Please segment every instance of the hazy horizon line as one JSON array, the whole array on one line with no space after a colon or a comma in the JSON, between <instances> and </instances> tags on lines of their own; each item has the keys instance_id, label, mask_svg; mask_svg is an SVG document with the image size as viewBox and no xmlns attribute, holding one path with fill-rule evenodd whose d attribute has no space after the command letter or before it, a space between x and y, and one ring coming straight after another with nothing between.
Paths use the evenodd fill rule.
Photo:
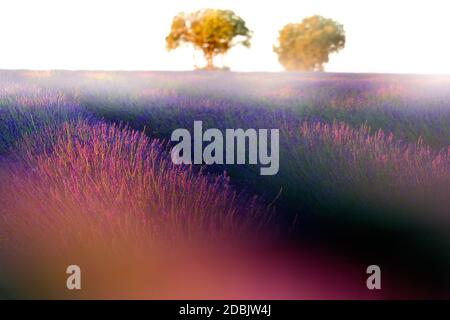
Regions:
<instances>
[{"instance_id":1,"label":"hazy horizon line","mask_svg":"<svg viewBox=\"0 0 450 320\"><path fill-rule=\"evenodd\" d=\"M450 73L432 73L386 72L379 72L375 71L371 72L359 71L306 71L290 71L284 70L280 71L262 70L244 71L246 70L204 70L200 69L180 70L162 70L140 69L39 69L29 68L31 69L23 68L4 68L0 67L0 72L6 71L15 72L13 71L22 72L26 71L39 72L105 72L112 73L116 72L131 73L143 72L164 73L186 73L193 72L216 73L234 73L236 74L243 73L247 74L256 73L285 74L318 74L316 75L325 74L349 74L362 75L366 74L371 75L389 75L422 76L444 76L442 77L450 76Z\"/></svg>"}]
</instances>

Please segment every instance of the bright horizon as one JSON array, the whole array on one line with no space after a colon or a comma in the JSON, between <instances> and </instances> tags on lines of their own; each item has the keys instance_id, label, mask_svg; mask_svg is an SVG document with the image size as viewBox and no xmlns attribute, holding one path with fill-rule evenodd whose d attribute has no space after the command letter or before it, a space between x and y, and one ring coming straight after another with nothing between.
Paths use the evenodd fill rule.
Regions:
<instances>
[{"instance_id":1,"label":"bright horizon","mask_svg":"<svg viewBox=\"0 0 450 320\"><path fill-rule=\"evenodd\" d=\"M305 17L317 14L333 19L344 25L347 39L346 47L340 52L330 56L330 62L325 65L325 70L331 72L421 73L428 74L450 74L450 63L446 62L450 55L450 43L447 39L450 31L449 6L445 0L387 1L336 0L254 1L230 0L167 0L157 5L155 1L135 0L2 0L0 4L0 69L21 69L44 70L55 69L78 70L192 70L194 65L194 51L191 47L181 48L168 53L165 48L165 37L168 33L173 16L182 11L189 12L204 8L231 9L244 19L253 33L251 49L235 47L225 57L225 64L235 71L283 71L271 46L276 43L279 29L287 23L300 21ZM203 56L198 52L195 57L198 66L204 66ZM214 62L221 67L222 62L220 56Z\"/></svg>"}]
</instances>

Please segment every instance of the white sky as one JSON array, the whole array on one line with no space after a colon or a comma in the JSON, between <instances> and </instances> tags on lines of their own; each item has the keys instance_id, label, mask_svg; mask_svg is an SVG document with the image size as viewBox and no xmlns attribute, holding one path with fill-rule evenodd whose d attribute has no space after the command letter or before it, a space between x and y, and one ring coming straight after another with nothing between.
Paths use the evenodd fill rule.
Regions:
<instances>
[{"instance_id":1,"label":"white sky","mask_svg":"<svg viewBox=\"0 0 450 320\"><path fill-rule=\"evenodd\" d=\"M212 8L232 9L246 21L248 26L254 33L251 49L233 48L225 58L225 64L235 71L277 71L282 70L272 49L280 28L288 22L297 22L310 15L319 14L336 20L344 25L347 37L346 48L331 58L325 69L329 71L359 72L426 73L450 74L450 18L450 2L446 0L244 0L0 0L0 68L13 69L92 69L115 70L190 70L193 66L193 49L185 48L168 53L165 49L165 37L169 31L172 17L180 11L190 11L207 7ZM197 55L197 64L203 65L202 55ZM220 65L221 59L215 61Z\"/></svg>"}]
</instances>

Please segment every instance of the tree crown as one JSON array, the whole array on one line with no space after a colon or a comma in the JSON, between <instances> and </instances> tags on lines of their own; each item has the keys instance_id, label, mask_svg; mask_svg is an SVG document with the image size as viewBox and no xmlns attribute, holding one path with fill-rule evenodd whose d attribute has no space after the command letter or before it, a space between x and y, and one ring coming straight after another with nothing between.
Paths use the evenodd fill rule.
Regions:
<instances>
[{"instance_id":1,"label":"tree crown","mask_svg":"<svg viewBox=\"0 0 450 320\"><path fill-rule=\"evenodd\" d=\"M204 9L189 14L181 13L174 17L172 23L170 32L166 39L167 50L172 50L177 48L184 43L190 43L197 49L201 50L208 62L208 66L212 65L212 57L218 54L224 54L231 48L237 45L241 44L247 47L250 47L251 32L247 27L243 19L230 10L210 9Z\"/></svg>"},{"instance_id":2,"label":"tree crown","mask_svg":"<svg viewBox=\"0 0 450 320\"><path fill-rule=\"evenodd\" d=\"M323 64L329 61L329 54L343 49L345 45L345 34L343 26L331 19L316 15L303 19L301 23L290 23L283 27L279 32L278 45L274 47L274 52L278 53L279 62L288 70L313 71L323 71Z\"/></svg>"}]
</instances>

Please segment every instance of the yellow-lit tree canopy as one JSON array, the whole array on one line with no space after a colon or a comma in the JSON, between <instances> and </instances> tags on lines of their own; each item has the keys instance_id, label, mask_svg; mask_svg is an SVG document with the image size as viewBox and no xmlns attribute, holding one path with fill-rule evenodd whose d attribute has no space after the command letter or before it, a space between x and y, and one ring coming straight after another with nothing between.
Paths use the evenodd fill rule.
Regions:
<instances>
[{"instance_id":1,"label":"yellow-lit tree canopy","mask_svg":"<svg viewBox=\"0 0 450 320\"><path fill-rule=\"evenodd\" d=\"M214 56L225 53L234 46L241 44L247 47L250 47L251 32L247 27L243 19L230 10L208 9L204 9L189 14L181 13L174 17L172 23L170 32L166 39L167 50L172 50L177 48L183 44L192 44L194 48L202 51L207 63L206 69L214 69L213 60Z\"/></svg>"},{"instance_id":2,"label":"yellow-lit tree canopy","mask_svg":"<svg viewBox=\"0 0 450 320\"><path fill-rule=\"evenodd\" d=\"M343 26L332 19L328 19L321 16L317 15L303 19L301 23L290 23L283 27L279 32L278 44L274 46L274 50L278 55L279 62L283 65L286 70L313 71L323 71L323 64L329 62L329 54L343 49L345 45L345 34Z\"/></svg>"}]
</instances>

